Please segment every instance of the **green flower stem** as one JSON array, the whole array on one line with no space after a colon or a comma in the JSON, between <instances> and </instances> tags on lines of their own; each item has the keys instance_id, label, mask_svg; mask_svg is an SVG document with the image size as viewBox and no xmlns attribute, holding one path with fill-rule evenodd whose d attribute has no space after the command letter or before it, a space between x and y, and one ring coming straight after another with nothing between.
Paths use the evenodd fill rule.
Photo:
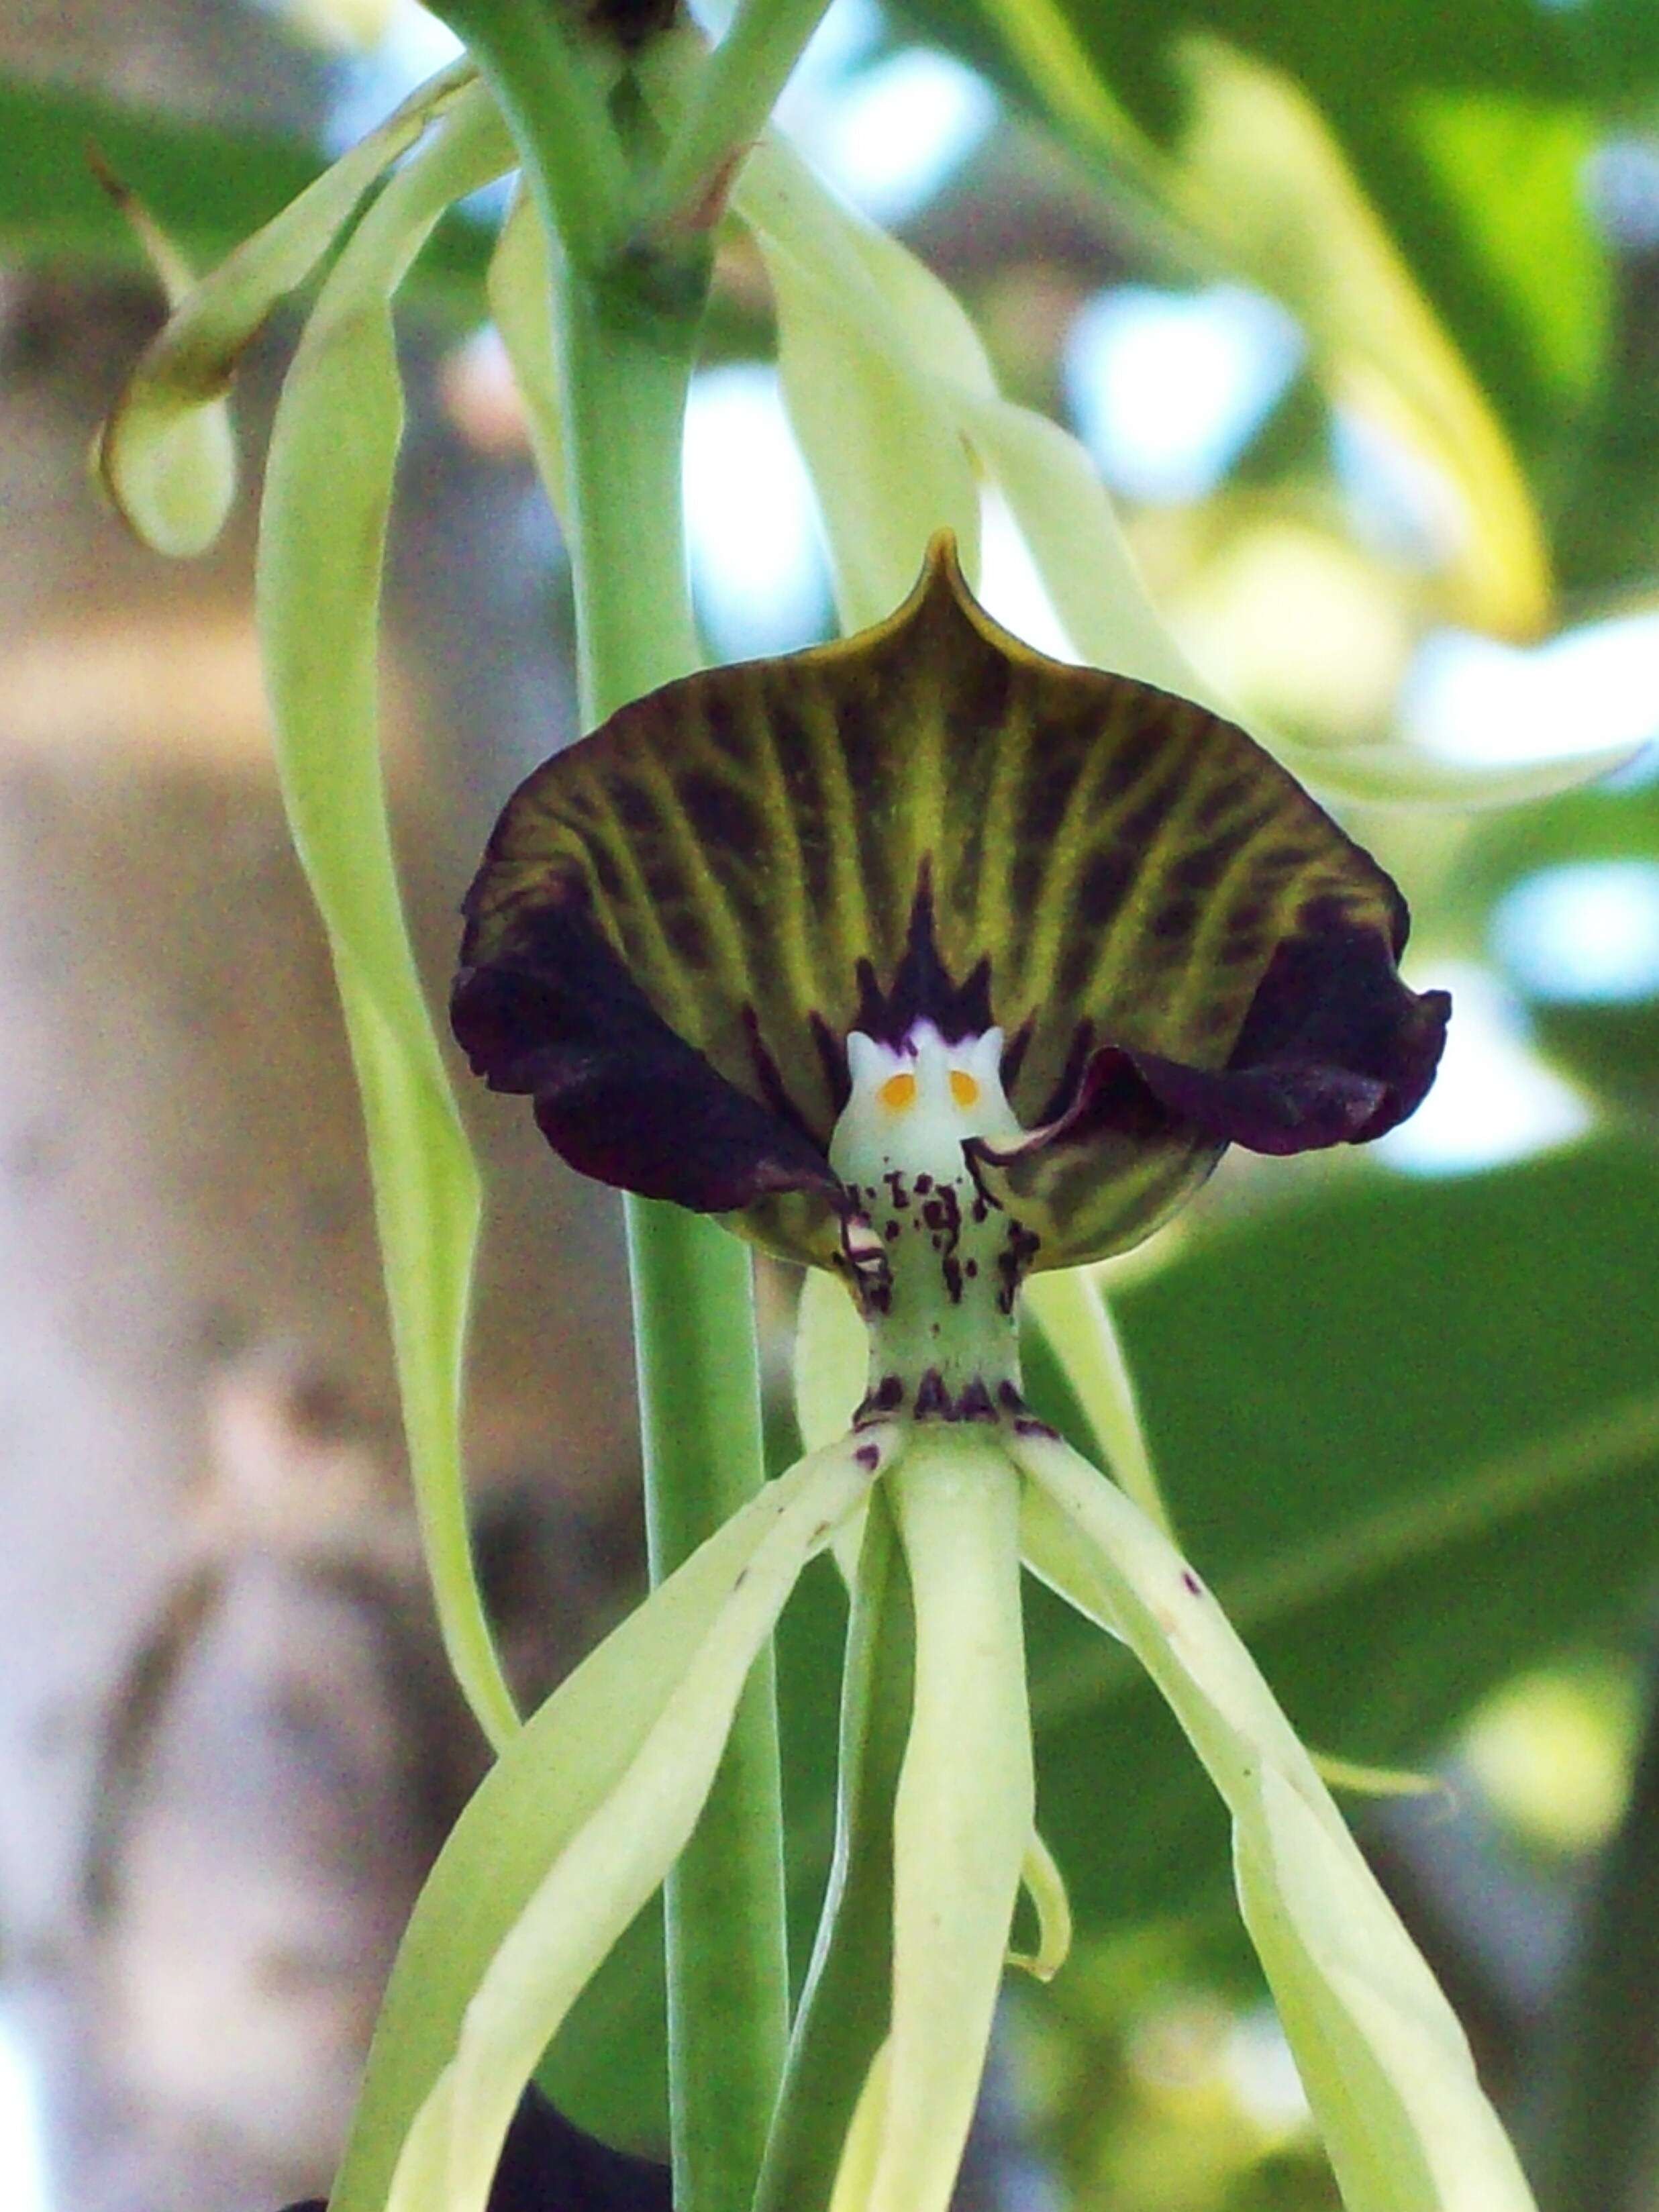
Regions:
<instances>
[{"instance_id":1,"label":"green flower stem","mask_svg":"<svg viewBox=\"0 0 1659 2212\"><path fill-rule=\"evenodd\" d=\"M757 139L799 56L826 11L829 0L744 0L732 23L707 60L696 66L685 108L672 132L648 198L647 228L671 222L685 211L698 212L704 199L719 195L726 163ZM669 75L679 80L686 55L676 41ZM693 52L702 43L695 36L683 46ZM671 49L665 41L662 59L671 61Z\"/></svg>"},{"instance_id":2,"label":"green flower stem","mask_svg":"<svg viewBox=\"0 0 1659 2212\"><path fill-rule=\"evenodd\" d=\"M753 2212L826 2212L858 2097L888 2031L892 1978L894 1807L912 1712L915 1626L908 1577L886 1486L878 1483L871 1496L852 1601L842 1689L836 1849L815 1949L800 2003L778 2109Z\"/></svg>"},{"instance_id":3,"label":"green flower stem","mask_svg":"<svg viewBox=\"0 0 1659 2212\"><path fill-rule=\"evenodd\" d=\"M606 107L603 76L571 36L556 8L539 0L435 0L434 10L465 41L501 106L548 220L567 255L582 265L595 265L613 252L627 228L633 193L629 165Z\"/></svg>"},{"instance_id":4,"label":"green flower stem","mask_svg":"<svg viewBox=\"0 0 1659 2212\"><path fill-rule=\"evenodd\" d=\"M671 2112L676 2212L744 2212L754 2190L783 2066L789 2028L781 1808L774 1664L769 1648L752 1672L702 1818L665 1887ZM629 1199L628 1207L652 1578L658 1583L748 1498L763 1478L754 1310L748 1256L736 1240L707 1219L663 1204Z\"/></svg>"},{"instance_id":5,"label":"green flower stem","mask_svg":"<svg viewBox=\"0 0 1659 2212\"><path fill-rule=\"evenodd\" d=\"M583 721L591 727L623 703L696 668L700 658L686 579L680 491L682 420L712 260L708 237L693 230L625 250L632 186L570 124L592 83L560 33L548 40L541 0L469 0L448 9L499 93L554 248L554 316L565 426L568 515L577 607ZM666 1887L671 2110L676 2212L744 2212L753 2191L782 2067L788 2029L781 1810L774 1674L769 1652L751 1675L705 1814ZM764 1471L750 1263L744 1247L708 1219L633 1198L627 1204L652 1577L659 1583L762 1486Z\"/></svg>"}]
</instances>

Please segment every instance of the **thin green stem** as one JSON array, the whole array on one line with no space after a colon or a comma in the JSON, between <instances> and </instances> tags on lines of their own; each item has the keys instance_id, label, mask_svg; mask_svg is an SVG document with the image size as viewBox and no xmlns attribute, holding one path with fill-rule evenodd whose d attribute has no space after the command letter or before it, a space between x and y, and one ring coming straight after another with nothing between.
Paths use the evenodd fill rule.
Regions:
<instances>
[{"instance_id":1,"label":"thin green stem","mask_svg":"<svg viewBox=\"0 0 1659 2212\"><path fill-rule=\"evenodd\" d=\"M626 231L633 195L632 174L621 140L606 109L604 76L571 36L556 7L540 0L434 0L434 11L465 40L495 94L521 152L544 216L568 258L586 267L601 264Z\"/></svg>"},{"instance_id":2,"label":"thin green stem","mask_svg":"<svg viewBox=\"0 0 1659 2212\"><path fill-rule=\"evenodd\" d=\"M568 527L575 586L580 696L586 724L696 667L700 659L686 577L680 486L683 416L712 261L708 239L693 232L625 245L627 196L591 147L571 161L568 52L527 27L541 2L467 0L450 11L465 29L471 18L554 246L554 317L565 434ZM699 1829L666 1885L670 2087L676 2212L747 2212L775 2100L788 2032L781 1810L774 1677L769 1652L753 1673ZM764 1472L750 1263L741 1244L710 1221L672 1207L630 1198L628 1211L651 1572L660 1582L761 1486Z\"/></svg>"},{"instance_id":3,"label":"thin green stem","mask_svg":"<svg viewBox=\"0 0 1659 2212\"><path fill-rule=\"evenodd\" d=\"M788 2004L781 1808L774 1668L769 1649L751 1674L699 1827L665 1886L671 2119L676 2212L746 2212L760 2167L787 2045ZM647 1480L647 1531L653 1579L658 1582L750 1497L758 1484L762 1433L748 1259L733 1238L706 1219L668 1206L630 1199L628 1217Z\"/></svg>"},{"instance_id":4,"label":"thin green stem","mask_svg":"<svg viewBox=\"0 0 1659 2212\"><path fill-rule=\"evenodd\" d=\"M556 319L568 452L568 515L576 601L580 690L584 723L592 726L628 702L696 667L700 656L686 579L680 472L683 413L708 267L707 242L687 242L674 252L623 260L607 271L587 276L569 264L554 276L560 293Z\"/></svg>"},{"instance_id":5,"label":"thin green stem","mask_svg":"<svg viewBox=\"0 0 1659 2212\"><path fill-rule=\"evenodd\" d=\"M687 216L697 221L711 192L718 191L726 164L757 139L805 47L827 10L828 0L744 0L732 25L695 74L684 113L674 129L649 194L644 228L648 230Z\"/></svg>"},{"instance_id":6,"label":"thin green stem","mask_svg":"<svg viewBox=\"0 0 1659 2212\"><path fill-rule=\"evenodd\" d=\"M912 1711L915 1627L909 1581L884 1483L872 1492L854 1591L842 1685L836 1843L830 1877L753 2212L826 2212L858 2097L889 2027L892 1979L894 1807Z\"/></svg>"}]
</instances>

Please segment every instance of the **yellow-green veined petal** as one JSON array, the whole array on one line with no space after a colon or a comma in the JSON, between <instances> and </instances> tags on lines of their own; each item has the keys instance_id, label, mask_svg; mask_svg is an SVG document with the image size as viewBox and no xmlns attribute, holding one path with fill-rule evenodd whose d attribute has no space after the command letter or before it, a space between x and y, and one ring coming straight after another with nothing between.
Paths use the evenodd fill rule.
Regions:
<instances>
[{"instance_id":1,"label":"yellow-green veined petal","mask_svg":"<svg viewBox=\"0 0 1659 2212\"><path fill-rule=\"evenodd\" d=\"M811 170L774 136L750 154L735 187L733 204L750 228L765 262L777 309L780 373L789 416L813 479L828 537L842 625L855 630L884 618L908 589L929 540L941 529L954 533L969 575L977 572L979 496L972 465L950 411L885 307L861 253L848 243L857 220L836 204Z\"/></svg>"},{"instance_id":2,"label":"yellow-green veined petal","mask_svg":"<svg viewBox=\"0 0 1659 2212\"><path fill-rule=\"evenodd\" d=\"M1033 1827L1033 1779L1019 1588L1018 1480L994 1435L950 1434L917 1431L891 1479L913 1593L916 1627L915 1705L896 1805L893 2013L880 2140L860 2212L946 2212L978 2093L1020 1877Z\"/></svg>"},{"instance_id":3,"label":"yellow-green veined petal","mask_svg":"<svg viewBox=\"0 0 1659 2212\"><path fill-rule=\"evenodd\" d=\"M1156 1681L1232 1813L1239 1899L1350 2212L1532 2212L1532 2199L1514 2154L1477 2080L1466 2039L1449 2006L1350 1836L1305 1750L1213 1598L1154 1525L1124 1495L1057 1439L1030 1432L1011 1438L1010 1453L1029 1479L1022 1523L1027 1563L1073 1604L1130 1645Z\"/></svg>"},{"instance_id":4,"label":"yellow-green veined petal","mask_svg":"<svg viewBox=\"0 0 1659 2212\"><path fill-rule=\"evenodd\" d=\"M531 1094L548 1139L580 1170L647 1194L721 1213L790 1257L833 1264L848 1200L826 1165L829 1137L848 1095L846 1037L854 1029L899 1043L921 1018L952 1037L1004 1030L1003 1079L1026 1139L975 1146L984 1188L1031 1231L1040 1267L1103 1255L1146 1234L1237 1139L1272 1152L1374 1136L1416 1105L1438 1056L1444 998L1413 999L1393 971L1406 921L1395 888L1255 744L1200 707L1125 679L1045 659L1000 629L975 603L944 540L908 602L883 624L842 644L693 676L635 702L532 775L503 813L473 889L451 1018L477 1069L498 1089Z\"/></svg>"},{"instance_id":5,"label":"yellow-green veined petal","mask_svg":"<svg viewBox=\"0 0 1659 2212\"><path fill-rule=\"evenodd\" d=\"M684 1577L698 1579L713 1606L695 1647L682 1650L682 1670L636 1734L573 1682L556 1695L581 1714L590 1735L605 1727L614 1741L602 1749L590 1740L584 1767L576 1770L552 1741L539 1747L538 1777L526 1786L545 1807L550 1771L564 1796L549 1829L497 1790L495 1814L540 1853L543 1872L501 1923L501 1878L493 1868L478 1870L495 1893L477 1906L500 1929L458 2020L449 2008L448 2049L426 2095L394 2175L386 2212L483 2212L499 2150L520 2093L565 2013L616 1940L657 1887L689 1838L714 1775L744 1680L804 1566L862 1498L895 1442L890 1431L849 1438L807 1461L769 1488L668 1582L628 1625L640 1642L653 1612ZM334 2212L373 2202L335 2193ZM637 1687L626 1693L634 1717L646 1718ZM705 1555L719 1549L723 1572L711 1576ZM518 1773L528 1773L517 1744L509 1755Z\"/></svg>"},{"instance_id":6,"label":"yellow-green veined petal","mask_svg":"<svg viewBox=\"0 0 1659 2212\"><path fill-rule=\"evenodd\" d=\"M294 839L328 932L363 1105L410 1463L447 1647L470 1703L498 1746L517 1725L474 1583L466 1532L459 1433L462 1345L478 1212L477 1180L408 940L392 852L378 745L377 654L381 559L403 416L390 307L390 294L448 203L500 170L507 151L502 127L482 89L475 89L440 127L439 137L393 179L347 248L319 301L285 385L271 440L260 537L257 600L282 787Z\"/></svg>"},{"instance_id":7,"label":"yellow-green veined petal","mask_svg":"<svg viewBox=\"0 0 1659 2212\"><path fill-rule=\"evenodd\" d=\"M234 495L234 450L224 398L240 354L282 296L308 276L380 176L462 94L475 76L471 63L461 60L425 84L201 283L185 291L168 284L172 318L143 354L100 433L95 459L109 496L136 532L160 551L183 557L204 551L218 534Z\"/></svg>"}]
</instances>

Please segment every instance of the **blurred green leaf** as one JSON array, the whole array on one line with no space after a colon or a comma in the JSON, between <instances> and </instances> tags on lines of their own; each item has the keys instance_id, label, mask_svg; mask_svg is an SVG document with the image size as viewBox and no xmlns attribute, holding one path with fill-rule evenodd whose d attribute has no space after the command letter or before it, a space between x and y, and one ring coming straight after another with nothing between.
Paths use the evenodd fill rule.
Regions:
<instances>
[{"instance_id":1,"label":"blurred green leaf","mask_svg":"<svg viewBox=\"0 0 1659 2212\"><path fill-rule=\"evenodd\" d=\"M134 191L194 264L204 268L274 216L319 174L325 165L319 155L293 142L174 119L70 88L0 77L0 251L11 261L70 260L100 269L143 266L130 230L94 179L87 149L94 145L116 176ZM464 216L452 216L441 226L412 279L435 299L475 307L492 240L486 228Z\"/></svg>"},{"instance_id":2,"label":"blurred green leaf","mask_svg":"<svg viewBox=\"0 0 1659 2212\"><path fill-rule=\"evenodd\" d=\"M1092 164L1112 157L1109 118L1115 112L1167 152L1179 146L1191 101L1181 50L1194 33L1217 38L1291 80L1318 106L1356 181L1509 425L1525 442L1551 442L1563 404L1583 397L1597 358L1594 338L1602 306L1601 258L1583 210L1577 167L1601 84L1586 40L1534 0L1474 0L1452 9L1429 0L1366 0L1342 10L1290 6L1267 0L1125 0L1108 11L1086 0L919 0L918 12L1054 122ZM1651 74L1659 76L1659 32L1644 38Z\"/></svg>"},{"instance_id":3,"label":"blurred green leaf","mask_svg":"<svg viewBox=\"0 0 1659 2212\"><path fill-rule=\"evenodd\" d=\"M1461 494L1470 527L1449 572L1471 618L1522 635L1544 619L1547 579L1526 485L1547 480L1597 387L1607 346L1607 257L1586 210L1581 171L1596 131L1587 68L1554 12L1522 0L1484 0L1449 11L1428 0L1381 0L1341 11L1264 4L1261 0L1131 0L1106 11L1085 0L913 0L927 30L959 46L1060 132L1087 164L1184 240L1189 265L1229 268L1279 296L1303 322L1327 393L1358 404L1431 461Z\"/></svg>"}]
</instances>

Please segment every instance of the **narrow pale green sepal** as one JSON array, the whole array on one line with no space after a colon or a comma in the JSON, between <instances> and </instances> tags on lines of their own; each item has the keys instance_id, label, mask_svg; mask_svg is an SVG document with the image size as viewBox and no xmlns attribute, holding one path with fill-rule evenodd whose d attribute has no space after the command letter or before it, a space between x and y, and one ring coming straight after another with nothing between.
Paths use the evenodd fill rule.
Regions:
<instances>
[{"instance_id":1,"label":"narrow pale green sepal","mask_svg":"<svg viewBox=\"0 0 1659 2212\"><path fill-rule=\"evenodd\" d=\"M939 1430L916 1431L893 1476L893 1488L915 1606L915 1700L896 1807L893 2013L880 2139L860 2212L947 2212L980 2086L1022 1870L1033 1828L1033 1776L1019 1590L1018 1481L994 1435Z\"/></svg>"},{"instance_id":2,"label":"narrow pale green sepal","mask_svg":"<svg viewBox=\"0 0 1659 2212\"><path fill-rule=\"evenodd\" d=\"M891 2058L890 2042L884 2042L872 2063L860 2088L830 2197L830 2212L865 2212L870 2202L886 2124L889 2099Z\"/></svg>"},{"instance_id":3,"label":"narrow pale green sepal","mask_svg":"<svg viewBox=\"0 0 1659 2212\"><path fill-rule=\"evenodd\" d=\"M817 1449L847 1431L866 1390L869 1362L868 1331L852 1296L841 1279L822 1271L811 1271L803 1279L797 1314L793 1364L794 1405L801 1438L808 1449Z\"/></svg>"},{"instance_id":4,"label":"narrow pale green sepal","mask_svg":"<svg viewBox=\"0 0 1659 2212\"><path fill-rule=\"evenodd\" d=\"M1448 2003L1352 1840L1303 1746L1213 1598L1168 1541L1129 1499L1058 1440L1030 1434L1012 1439L1011 1453L1030 1480L1023 1517L1024 1553L1033 1570L1091 1618L1129 1644L1162 1691L1232 1814L1239 1897L1349 2212L1533 2212L1533 2201L1514 2154L1478 2081L1466 2039Z\"/></svg>"},{"instance_id":5,"label":"narrow pale green sepal","mask_svg":"<svg viewBox=\"0 0 1659 2212\"><path fill-rule=\"evenodd\" d=\"M139 536L163 553L185 557L205 550L216 538L232 503L235 482L234 448L225 398L238 358L281 297L303 282L333 243L374 182L465 90L475 75L469 62L459 62L423 86L201 283L185 292L169 283L173 315L139 362L101 432L95 457L103 482L117 508Z\"/></svg>"},{"instance_id":6,"label":"narrow pale green sepal","mask_svg":"<svg viewBox=\"0 0 1659 2212\"><path fill-rule=\"evenodd\" d=\"M1555 796L1580 787L1631 764L1643 746L1572 750L1525 761L1462 762L1438 757L1400 740L1328 747L1273 738L1273 748L1293 774L1314 789L1352 804L1470 811L1497 809Z\"/></svg>"},{"instance_id":7,"label":"narrow pale green sepal","mask_svg":"<svg viewBox=\"0 0 1659 2212\"><path fill-rule=\"evenodd\" d=\"M585 1660L506 1747L452 1832L412 1914L386 1996L344 2161L331 2200L331 2212L384 2212L392 2176L416 2117L453 2057L470 1998L563 1847L618 1785L653 1730L749 1562L817 1474L814 1460L771 1485L703 1546Z\"/></svg>"},{"instance_id":8,"label":"narrow pale green sepal","mask_svg":"<svg viewBox=\"0 0 1659 2212\"><path fill-rule=\"evenodd\" d=\"M865 1512L843 1524L842 1540L861 1526L854 1574L838 1741L836 1843L818 1931L796 2017L784 2079L751 2212L824 2212L850 2135L860 2128L854 2101L887 2036L892 1982L894 1928L894 1808L913 1705L915 1624L908 1574L885 1486L873 1492Z\"/></svg>"},{"instance_id":9,"label":"narrow pale green sepal","mask_svg":"<svg viewBox=\"0 0 1659 2212\"><path fill-rule=\"evenodd\" d=\"M1158 179L1176 209L1236 267L1278 294L1304 322L1318 372L1330 390L1430 463L1458 501L1461 526L1446 549L1443 578L1464 618L1480 628L1514 636L1534 636L1547 620L1553 587L1542 524L1518 459L1480 384L1451 340L1361 187L1317 105L1288 75L1212 35L1192 33L1178 47L1189 97L1180 150Z\"/></svg>"},{"instance_id":10,"label":"narrow pale green sepal","mask_svg":"<svg viewBox=\"0 0 1659 2212\"><path fill-rule=\"evenodd\" d=\"M1086 1268L1051 1271L1034 1277L1025 1289L1026 1308L1055 1357L1115 1480L1165 1534L1173 1536L1173 1524L1152 1464L1127 1364L1103 1283Z\"/></svg>"},{"instance_id":11,"label":"narrow pale green sepal","mask_svg":"<svg viewBox=\"0 0 1659 2212\"><path fill-rule=\"evenodd\" d=\"M930 539L942 529L953 532L968 575L977 574L979 495L969 453L930 374L921 365L872 280L866 254L882 251L867 239L856 246L857 220L835 203L807 167L774 136L751 153L735 190L734 204L750 228L766 265L777 313L780 374L789 416L812 477L830 549L838 607L845 629L862 629L884 618L909 588Z\"/></svg>"},{"instance_id":12,"label":"narrow pale green sepal","mask_svg":"<svg viewBox=\"0 0 1659 2212\"><path fill-rule=\"evenodd\" d=\"M689 1838L714 1778L744 1680L803 1567L861 1499L892 1445L891 1432L850 1439L809 1459L765 1492L659 1589L628 1626L638 1644L683 1577L701 1583L703 1606L682 1605L679 1629L701 1610L702 1633L653 1712L636 1692L609 1713L580 1689L585 1668L554 1699L580 1713L588 1729L605 1724L614 1740L574 1758L550 1729L533 1751L534 1771L514 1747L510 1771L535 1810L498 1788L494 1816L511 1832L506 1848L537 1848L544 1868L527 1895L521 1891L450 2034L453 2041L425 2098L395 2173L386 2212L483 2212L501 2146L521 2091L567 2010L617 1939L659 1886ZM562 1801L550 1832L542 1822L550 1778L556 1780ZM501 1882L493 1868L489 1915L500 1926ZM704 1559L717 1551L722 1571L711 1576ZM353 2212L337 2197L333 2212Z\"/></svg>"},{"instance_id":13,"label":"narrow pale green sepal","mask_svg":"<svg viewBox=\"0 0 1659 2212\"><path fill-rule=\"evenodd\" d=\"M517 1722L481 1608L469 1552L459 1443L461 1354L479 1205L477 1179L407 936L393 861L379 754L377 654L381 562L403 416L389 295L446 205L495 172L507 151L501 127L479 90L441 125L436 139L394 178L349 244L321 295L286 382L271 438L259 543L257 603L282 787L294 840L328 932L363 1105L410 1463L444 1635L459 1680L486 1731L499 1746Z\"/></svg>"},{"instance_id":14,"label":"narrow pale green sepal","mask_svg":"<svg viewBox=\"0 0 1659 2212\"><path fill-rule=\"evenodd\" d=\"M1398 738L1325 746L1291 739L1231 702L1190 660L1152 601L1133 553L1091 456L1075 438L1047 418L1000 398L963 392L955 398L963 428L1013 514L1067 637L1081 659L1190 697L1240 724L1305 786L1333 800L1362 805L1465 810L1508 805L1570 790L1627 764L1639 747L1571 751L1526 762L1453 763Z\"/></svg>"},{"instance_id":15,"label":"narrow pale green sepal","mask_svg":"<svg viewBox=\"0 0 1659 2212\"><path fill-rule=\"evenodd\" d=\"M554 342L555 292L548 236L532 196L521 180L502 228L488 270L487 290L492 316L507 356L524 408L538 472L554 511L562 519L566 514L565 441Z\"/></svg>"}]
</instances>

